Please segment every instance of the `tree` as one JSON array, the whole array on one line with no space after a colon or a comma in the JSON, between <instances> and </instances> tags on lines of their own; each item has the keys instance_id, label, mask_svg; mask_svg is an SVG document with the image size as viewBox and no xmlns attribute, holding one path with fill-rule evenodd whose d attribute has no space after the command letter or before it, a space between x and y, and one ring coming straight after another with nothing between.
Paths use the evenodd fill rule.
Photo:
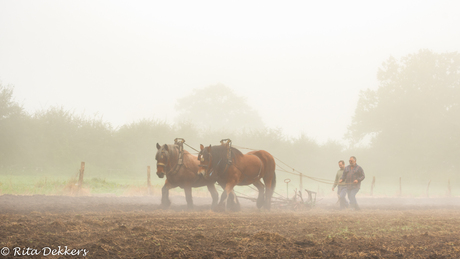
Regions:
<instances>
[{"instance_id":1,"label":"tree","mask_svg":"<svg viewBox=\"0 0 460 259\"><path fill-rule=\"evenodd\" d=\"M155 147L156 143L167 144L173 143L174 138L177 136L171 126L165 122L149 119L144 119L137 122L134 122L130 124L124 125L114 133L115 148L117 151L115 155L118 161L123 161L123 167L128 168L136 168L143 167L147 165L153 165L155 162L155 155L157 150Z\"/></svg>"},{"instance_id":2,"label":"tree","mask_svg":"<svg viewBox=\"0 0 460 259\"><path fill-rule=\"evenodd\" d=\"M237 95L229 88L221 84L218 84L201 89L195 89L191 95L179 99L175 107L179 114L177 118L178 122L191 122L201 129L224 130L232 131L246 129L263 129L264 125L258 113L248 105L245 98Z\"/></svg>"},{"instance_id":3,"label":"tree","mask_svg":"<svg viewBox=\"0 0 460 259\"><path fill-rule=\"evenodd\" d=\"M348 134L349 139L356 143L369 136L373 136L371 143L372 155L379 161L391 161L390 165L380 165L384 167L388 166L398 171L411 171L415 173L425 175L436 172L452 172L459 169L457 160L460 155L460 126L459 122L460 114L460 54L456 52L439 54L426 50L422 50L415 54L408 55L398 60L391 58L384 62L378 73L379 87L375 90L368 90L361 92L357 107Z\"/></svg>"},{"instance_id":4,"label":"tree","mask_svg":"<svg viewBox=\"0 0 460 259\"><path fill-rule=\"evenodd\" d=\"M26 141L23 135L27 127L27 117L22 108L18 103L13 100L13 88L9 87L4 87L0 82L0 166L13 166L20 163L21 155L27 145Z\"/></svg>"},{"instance_id":5,"label":"tree","mask_svg":"<svg viewBox=\"0 0 460 259\"><path fill-rule=\"evenodd\" d=\"M23 113L23 108L17 103L13 100L13 89L10 87L4 87L0 82L0 120L4 120L9 118L12 116L19 115Z\"/></svg>"}]
</instances>

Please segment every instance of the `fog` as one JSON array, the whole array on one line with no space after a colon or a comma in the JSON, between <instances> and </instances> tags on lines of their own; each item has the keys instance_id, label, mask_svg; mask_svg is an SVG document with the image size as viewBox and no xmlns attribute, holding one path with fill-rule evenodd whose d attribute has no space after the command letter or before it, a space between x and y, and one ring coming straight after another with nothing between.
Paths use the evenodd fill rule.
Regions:
<instances>
[{"instance_id":1,"label":"fog","mask_svg":"<svg viewBox=\"0 0 460 259\"><path fill-rule=\"evenodd\" d=\"M115 170L130 168L134 171L154 163L155 143L172 143L175 137L184 137L191 146L218 144L219 139L230 138L239 146L267 150L300 172L324 179L334 179L337 161L355 155L368 176L363 187L368 190L373 176L389 185L381 194L394 195L398 193L398 180L400 176L414 195L424 194L429 179L439 195L445 195L448 179L454 187L458 182L456 158L459 153L459 83L458 53L460 42L458 31L460 3L452 1L388 1L380 3L366 1L306 3L299 1L283 3L261 1L222 3L207 1L153 3L148 1L73 1L0 1L0 90L11 89L10 103L2 107L2 169L12 173L13 168L67 167L85 160L105 177ZM329 186L306 182L308 188L329 193ZM10 107L22 107L22 118L14 117Z\"/></svg>"},{"instance_id":2,"label":"fog","mask_svg":"<svg viewBox=\"0 0 460 259\"><path fill-rule=\"evenodd\" d=\"M209 1L151 3L147 1L124 2L116 1L81 1L73 2L51 1L1 1L0 6L0 78L5 85L14 85L16 98L30 112L56 105L90 115L97 113L116 127L144 118L157 118L173 123L175 116L174 104L177 99L188 95L195 89L221 83L231 88L239 95L246 97L250 106L257 110L267 127L280 128L286 136L297 137L302 133L320 142L342 140L355 110L359 91L377 86L376 73L379 66L391 56L400 57L426 48L436 52L457 51L460 41L457 30L460 19L456 13L459 4L451 1L387 1L383 3L372 3L367 1L308 3L298 2L282 3L261 1L226 4Z\"/></svg>"}]
</instances>

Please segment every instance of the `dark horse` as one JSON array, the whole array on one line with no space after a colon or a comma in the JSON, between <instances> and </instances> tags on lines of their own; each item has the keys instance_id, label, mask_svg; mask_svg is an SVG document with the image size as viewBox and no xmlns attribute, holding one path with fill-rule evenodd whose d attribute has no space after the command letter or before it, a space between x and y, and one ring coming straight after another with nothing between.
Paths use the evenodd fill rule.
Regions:
<instances>
[{"instance_id":1,"label":"dark horse","mask_svg":"<svg viewBox=\"0 0 460 259\"><path fill-rule=\"evenodd\" d=\"M217 205L218 197L218 193L215 187L215 180L210 179L206 179L197 174L199 163L196 156L194 156L185 150L182 150L182 158L181 155L181 150L179 146L175 144L173 145L166 145L161 146L157 143L157 148L158 150L156 155L157 165L157 175L162 179L166 174L166 180L164 185L162 188L162 193L161 206L165 208L169 207L171 203L169 199L169 189L179 187L184 189L187 203L188 209L192 209L193 207L192 193L191 188L196 187L206 186L211 194L212 198L212 209ZM183 161L181 165L180 159Z\"/></svg>"},{"instance_id":2,"label":"dark horse","mask_svg":"<svg viewBox=\"0 0 460 259\"><path fill-rule=\"evenodd\" d=\"M257 207L260 208L263 206L270 211L271 203L271 199L276 185L275 162L273 156L264 150L252 151L246 154L242 154L237 148L232 148L228 142L222 145L205 147L200 145L201 150L198 156L200 163L200 168L198 173L204 175L208 179L215 179L224 189L221 199L218 206L218 210L225 210L225 206L230 194L233 193L233 189L235 185L248 185L252 184L257 187L259 193L257 201ZM264 183L260 182L262 178Z\"/></svg>"}]
</instances>

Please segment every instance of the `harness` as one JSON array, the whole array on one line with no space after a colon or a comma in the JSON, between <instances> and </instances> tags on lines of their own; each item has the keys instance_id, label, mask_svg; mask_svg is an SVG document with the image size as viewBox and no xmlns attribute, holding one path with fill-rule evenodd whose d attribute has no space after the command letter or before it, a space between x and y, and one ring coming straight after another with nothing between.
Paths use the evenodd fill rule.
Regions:
<instances>
[{"instance_id":1,"label":"harness","mask_svg":"<svg viewBox=\"0 0 460 259\"><path fill-rule=\"evenodd\" d=\"M172 170L168 171L165 170L165 175L173 175L178 172L183 164L183 143L186 141L182 138L176 138L174 141L174 145L177 145L179 148L179 156L178 161L176 165ZM161 166L165 169L166 169L166 165L163 163L157 163L157 166ZM163 154L163 151L162 152Z\"/></svg>"},{"instance_id":2,"label":"harness","mask_svg":"<svg viewBox=\"0 0 460 259\"><path fill-rule=\"evenodd\" d=\"M225 168L223 172L224 176L227 173L228 169L232 164L233 162L231 158L231 147L232 141L229 139L223 139L220 141L221 145L226 145L227 149L227 162ZM220 164L220 161L219 162Z\"/></svg>"},{"instance_id":3,"label":"harness","mask_svg":"<svg viewBox=\"0 0 460 259\"><path fill-rule=\"evenodd\" d=\"M223 139L220 141L221 145L226 146L227 148L226 164L224 170L223 169L223 174L225 175L230 167L233 163L232 158L232 153L231 149L232 141L229 139ZM259 157L255 156L259 159L260 163L259 171L257 176L255 177L259 179L263 164L262 160ZM216 166L216 169L222 161L222 159L220 159ZM207 168L209 166L205 165L199 165L199 167ZM214 168L213 168L209 175L210 177L214 172ZM201 157L201 161L204 161L203 158L204 157ZM209 154L210 156L212 155L210 154Z\"/></svg>"}]
</instances>

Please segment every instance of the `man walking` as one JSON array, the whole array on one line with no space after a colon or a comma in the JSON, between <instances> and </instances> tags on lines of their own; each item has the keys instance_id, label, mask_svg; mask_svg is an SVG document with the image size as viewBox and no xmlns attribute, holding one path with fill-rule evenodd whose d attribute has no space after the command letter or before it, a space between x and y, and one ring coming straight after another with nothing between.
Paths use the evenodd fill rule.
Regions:
<instances>
[{"instance_id":1,"label":"man walking","mask_svg":"<svg viewBox=\"0 0 460 259\"><path fill-rule=\"evenodd\" d=\"M365 179L365 175L363 170L360 166L356 164L356 157L352 156L349 161L350 165L345 168L342 176L338 183L345 182L346 187L341 190L340 195L340 204L342 209L346 207L346 203L345 196L347 195L351 205L356 211L360 209L358 205L355 197L358 192L360 188L361 182Z\"/></svg>"},{"instance_id":2,"label":"man walking","mask_svg":"<svg viewBox=\"0 0 460 259\"><path fill-rule=\"evenodd\" d=\"M339 198L340 201L340 194L341 190L345 187L345 183L339 183L339 182L342 177L345 166L345 164L343 160L340 160L338 163L340 169L337 171L334 183L332 189L333 192L338 185L337 195ZM348 203L345 199L346 205L346 207L348 207Z\"/></svg>"}]
</instances>

